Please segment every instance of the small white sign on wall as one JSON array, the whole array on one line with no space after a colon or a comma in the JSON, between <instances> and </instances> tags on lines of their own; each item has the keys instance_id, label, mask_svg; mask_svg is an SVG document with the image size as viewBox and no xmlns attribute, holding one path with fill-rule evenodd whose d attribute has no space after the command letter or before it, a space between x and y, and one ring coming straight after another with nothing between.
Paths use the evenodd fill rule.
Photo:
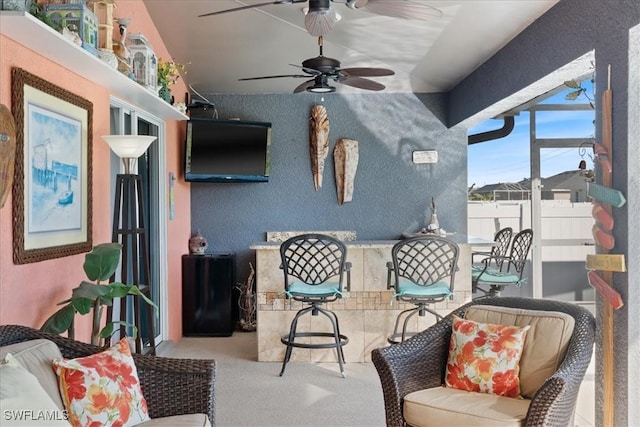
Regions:
<instances>
[{"instance_id":1,"label":"small white sign on wall","mask_svg":"<svg viewBox=\"0 0 640 427\"><path fill-rule=\"evenodd\" d=\"M412 158L414 164L437 163L438 159L438 152L435 150L426 150L422 151L413 151Z\"/></svg>"}]
</instances>

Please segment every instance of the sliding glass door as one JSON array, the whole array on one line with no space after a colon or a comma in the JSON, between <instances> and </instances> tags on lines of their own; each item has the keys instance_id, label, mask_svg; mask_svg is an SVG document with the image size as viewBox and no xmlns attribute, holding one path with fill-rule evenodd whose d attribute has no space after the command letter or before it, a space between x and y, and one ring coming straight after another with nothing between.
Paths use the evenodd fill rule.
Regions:
<instances>
[{"instance_id":1,"label":"sliding glass door","mask_svg":"<svg viewBox=\"0 0 640 427\"><path fill-rule=\"evenodd\" d=\"M141 176L142 198L142 214L145 230L144 236L148 254L150 271L148 282L151 298L160 309L157 315L152 316L156 347L165 336L167 264L166 259L166 211L161 207L166 206L166 184L163 180L166 161L164 157L164 121L137 110L133 107L112 99L110 127L111 134L135 135L150 135L158 137L137 161L137 170L131 171ZM111 152L111 180L112 184L111 201L115 200L115 187L116 175L122 172L121 160ZM143 311L140 317L139 333L145 346L149 345L150 326ZM127 321L133 324L133 304L127 304ZM138 252L138 265L142 264L142 253ZM114 317L120 317L118 308L114 307ZM126 282L126 277L118 279ZM112 212L114 206L112 201Z\"/></svg>"}]
</instances>

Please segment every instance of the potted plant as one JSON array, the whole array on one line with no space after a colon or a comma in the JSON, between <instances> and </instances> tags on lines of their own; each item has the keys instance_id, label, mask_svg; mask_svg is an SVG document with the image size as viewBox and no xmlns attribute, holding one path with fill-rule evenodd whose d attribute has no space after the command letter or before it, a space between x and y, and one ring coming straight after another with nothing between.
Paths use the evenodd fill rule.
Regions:
<instances>
[{"instance_id":1,"label":"potted plant","mask_svg":"<svg viewBox=\"0 0 640 427\"><path fill-rule=\"evenodd\" d=\"M169 61L158 58L158 65L157 74L158 76L159 96L167 102L171 103L171 97L170 86L174 84L179 78L181 74L186 74L186 66L173 61Z\"/></svg>"},{"instance_id":2,"label":"potted plant","mask_svg":"<svg viewBox=\"0 0 640 427\"><path fill-rule=\"evenodd\" d=\"M63 306L46 320L40 330L58 334L68 331L69 338L74 339L74 318L76 313L83 315L92 313L92 323L91 344L100 346L100 340L109 338L120 326L132 327L134 338L137 334L137 327L129 322L107 320L105 326L101 328L103 310L104 306L112 306L114 299L134 295L139 296L157 310L157 305L146 296L137 285L129 285L119 282L108 282L116 270L119 264L122 247L121 243L105 243L95 246L85 257L83 268L88 279L94 282L82 281L79 286L72 290L72 297L57 304Z\"/></svg>"}]
</instances>

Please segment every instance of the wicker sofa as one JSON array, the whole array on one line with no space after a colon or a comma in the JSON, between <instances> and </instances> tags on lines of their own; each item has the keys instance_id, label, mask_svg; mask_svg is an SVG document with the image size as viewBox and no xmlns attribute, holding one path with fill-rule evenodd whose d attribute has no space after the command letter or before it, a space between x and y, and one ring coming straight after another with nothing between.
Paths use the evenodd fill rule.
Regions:
<instances>
[{"instance_id":1,"label":"wicker sofa","mask_svg":"<svg viewBox=\"0 0 640 427\"><path fill-rule=\"evenodd\" d=\"M459 424L460 417L483 418L486 413L500 411L500 402L496 400L478 406L468 405L463 395L458 395L454 398L444 399L450 418L440 408L440 423L430 416L408 422L405 416L414 416L412 397L421 393L436 395L440 392L454 393L461 391L443 388L453 320L450 314L431 327L402 343L372 351L372 359L380 377L385 404L386 422L388 426L422 425L436 425L444 427L450 419ZM480 306L494 306L498 310L532 310L541 315L546 312L557 312L571 316L575 322L572 331L566 338L564 356L557 359L557 368L551 376L544 376L528 401L519 408L520 413L510 419L485 418L484 424L475 418L473 425L557 426L564 427L571 425L575 410L579 389L592 356L595 333L595 319L589 311L575 304L549 300L512 297L491 297L472 301L452 312L462 318L472 306L476 312ZM484 399L485 393L461 392L473 395L471 399ZM424 413L434 412L430 402L426 402ZM518 399L509 399L515 404Z\"/></svg>"},{"instance_id":2,"label":"wicker sofa","mask_svg":"<svg viewBox=\"0 0 640 427\"><path fill-rule=\"evenodd\" d=\"M154 419L189 414L206 414L211 424L215 426L215 385L216 365L214 360L177 359L133 354L143 394L147 402L150 418ZM64 358L77 358L100 352L105 349L69 339L58 335L54 335L24 326L14 325L0 325L0 347L6 346L33 340L44 339L51 341L56 344Z\"/></svg>"}]
</instances>

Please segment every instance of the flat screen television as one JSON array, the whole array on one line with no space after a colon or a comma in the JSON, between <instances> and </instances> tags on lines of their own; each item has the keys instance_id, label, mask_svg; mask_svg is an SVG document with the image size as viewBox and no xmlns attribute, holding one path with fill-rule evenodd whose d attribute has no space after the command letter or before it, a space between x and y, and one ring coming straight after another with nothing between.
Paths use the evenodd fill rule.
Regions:
<instances>
[{"instance_id":1,"label":"flat screen television","mask_svg":"<svg viewBox=\"0 0 640 427\"><path fill-rule=\"evenodd\" d=\"M191 182L265 182L269 179L270 161L271 123L250 121L205 119L193 118L187 122L185 150L185 180Z\"/></svg>"}]
</instances>

